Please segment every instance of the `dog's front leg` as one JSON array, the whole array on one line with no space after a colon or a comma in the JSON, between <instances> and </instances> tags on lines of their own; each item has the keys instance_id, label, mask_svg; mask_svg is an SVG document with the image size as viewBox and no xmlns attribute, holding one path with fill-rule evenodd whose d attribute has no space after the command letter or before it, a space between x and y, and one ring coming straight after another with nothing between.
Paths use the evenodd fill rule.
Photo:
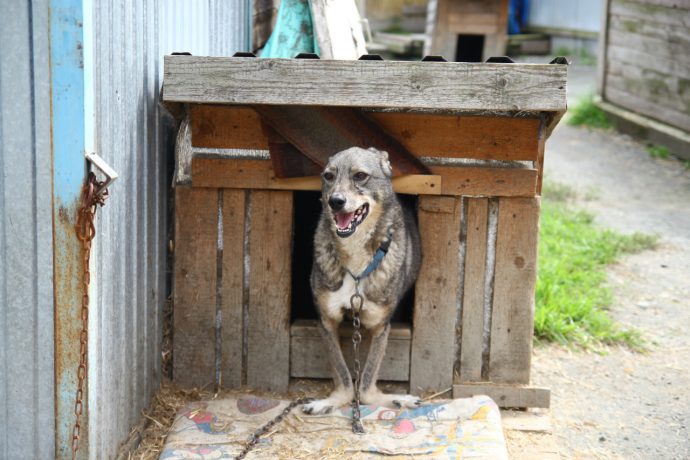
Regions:
<instances>
[{"instance_id":1,"label":"dog's front leg","mask_svg":"<svg viewBox=\"0 0 690 460\"><path fill-rule=\"evenodd\" d=\"M376 386L377 378L381 363L385 354L390 328L390 323L386 323L385 326L379 326L371 330L372 338L367 360L360 381L360 391L362 403L374 405L399 408L404 407L412 408L421 405L421 400L415 396L409 395L383 394Z\"/></svg>"},{"instance_id":2,"label":"dog's front leg","mask_svg":"<svg viewBox=\"0 0 690 460\"><path fill-rule=\"evenodd\" d=\"M334 382L335 388L328 398L314 401L303 406L303 412L310 414L327 414L351 401L354 393L351 376L341 350L340 345L338 331L339 322L323 318L320 327L320 331L329 354L334 374Z\"/></svg>"}]
</instances>

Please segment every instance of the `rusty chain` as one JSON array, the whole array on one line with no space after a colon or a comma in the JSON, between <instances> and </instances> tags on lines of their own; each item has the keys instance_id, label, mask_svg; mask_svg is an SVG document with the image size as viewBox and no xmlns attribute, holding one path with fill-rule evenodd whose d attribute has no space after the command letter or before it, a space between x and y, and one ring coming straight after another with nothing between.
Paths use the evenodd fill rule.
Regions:
<instances>
[{"instance_id":1,"label":"rusty chain","mask_svg":"<svg viewBox=\"0 0 690 460\"><path fill-rule=\"evenodd\" d=\"M352 402L352 431L356 434L364 434L364 429L361 421L360 400L360 375L361 365L359 357L359 348L362 338L360 330L361 326L360 313L363 307L363 297L359 291L359 281L357 281L355 294L350 297L350 305L354 330L352 336L354 359L354 364L353 368L354 374L354 398ZM359 306L355 308L357 302Z\"/></svg>"},{"instance_id":2,"label":"rusty chain","mask_svg":"<svg viewBox=\"0 0 690 460\"><path fill-rule=\"evenodd\" d=\"M313 398L300 398L293 401L279 414L274 418L259 428L252 434L249 437L246 443L238 455L234 457L237 460L243 459L258 443L261 437L267 433L274 426L282 421L296 406L313 401Z\"/></svg>"},{"instance_id":3,"label":"rusty chain","mask_svg":"<svg viewBox=\"0 0 690 460\"><path fill-rule=\"evenodd\" d=\"M83 265L81 315L82 327L79 337L79 364L77 370L77 387L74 412L75 416L75 422L72 434L72 460L76 459L81 433L80 419L83 409L84 383L87 377L88 327L90 272L89 268L91 249L91 243L96 233L94 221L98 205L103 206L108 195L107 189L102 189L103 182L98 182L94 173L90 173L82 189L82 205L77 214L76 230L77 236L82 244Z\"/></svg>"}]
</instances>

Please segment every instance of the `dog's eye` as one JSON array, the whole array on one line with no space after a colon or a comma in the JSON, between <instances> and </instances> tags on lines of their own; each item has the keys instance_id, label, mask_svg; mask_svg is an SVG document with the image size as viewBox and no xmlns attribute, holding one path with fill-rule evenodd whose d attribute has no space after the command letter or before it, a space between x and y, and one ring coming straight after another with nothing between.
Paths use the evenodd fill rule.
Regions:
<instances>
[{"instance_id":1,"label":"dog's eye","mask_svg":"<svg viewBox=\"0 0 690 460\"><path fill-rule=\"evenodd\" d=\"M331 181L335 178L334 177L333 173L329 172L325 172L323 175L323 178L327 181Z\"/></svg>"},{"instance_id":2,"label":"dog's eye","mask_svg":"<svg viewBox=\"0 0 690 460\"><path fill-rule=\"evenodd\" d=\"M366 173L362 172L356 172L358 173L354 174L353 179L356 181L361 181L365 180L368 176Z\"/></svg>"}]
</instances>

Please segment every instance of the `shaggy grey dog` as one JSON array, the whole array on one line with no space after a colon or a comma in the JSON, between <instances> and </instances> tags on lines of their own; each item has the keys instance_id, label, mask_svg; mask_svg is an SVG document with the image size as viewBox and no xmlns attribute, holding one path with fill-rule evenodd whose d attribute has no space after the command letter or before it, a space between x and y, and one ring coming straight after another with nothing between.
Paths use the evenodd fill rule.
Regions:
<instances>
[{"instance_id":1,"label":"shaggy grey dog","mask_svg":"<svg viewBox=\"0 0 690 460\"><path fill-rule=\"evenodd\" d=\"M303 405L304 412L312 414L325 414L353 400L354 391L351 376L340 348L338 330L346 312L350 311L350 300L356 289L355 278L363 273L371 265L379 249L385 254L375 269L361 279L359 289L364 299L360 315L362 325L370 332L372 339L366 362L362 370L359 389L362 403L393 407L414 407L421 401L415 396L383 394L376 386L377 375L385 352L390 328L390 320L399 301L415 281L421 261L419 237L412 211L404 209L398 200L391 183L392 169L386 152L352 147L331 157L322 175L322 212L315 235L315 251L311 279L312 292L319 311L322 337L329 352L334 373L335 389L328 398Z\"/></svg>"}]
</instances>

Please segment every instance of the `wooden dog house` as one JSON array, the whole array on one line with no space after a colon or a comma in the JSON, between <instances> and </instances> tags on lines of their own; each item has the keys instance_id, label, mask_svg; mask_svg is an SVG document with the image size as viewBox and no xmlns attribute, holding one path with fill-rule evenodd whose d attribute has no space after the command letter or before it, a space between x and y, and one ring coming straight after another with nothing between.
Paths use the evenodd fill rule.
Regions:
<instances>
[{"instance_id":1,"label":"wooden dog house","mask_svg":"<svg viewBox=\"0 0 690 460\"><path fill-rule=\"evenodd\" d=\"M178 136L175 205L174 274L174 380L185 387L217 384L285 391L292 377L330 378L330 372L313 316L295 314L295 303L309 302L308 267L300 257L307 252L298 237L311 239L318 210L319 172L328 156L346 145L375 146L389 151L395 170L395 190L416 200L424 258L410 307L410 316L394 326L380 378L408 382L411 393L444 390L454 386L455 394L489 393L503 406L547 406L549 391L530 388L537 236L544 142L566 109L566 64L546 64L354 61L166 56L163 101L182 121ZM344 341L350 332L343 326Z\"/></svg>"}]
</instances>

